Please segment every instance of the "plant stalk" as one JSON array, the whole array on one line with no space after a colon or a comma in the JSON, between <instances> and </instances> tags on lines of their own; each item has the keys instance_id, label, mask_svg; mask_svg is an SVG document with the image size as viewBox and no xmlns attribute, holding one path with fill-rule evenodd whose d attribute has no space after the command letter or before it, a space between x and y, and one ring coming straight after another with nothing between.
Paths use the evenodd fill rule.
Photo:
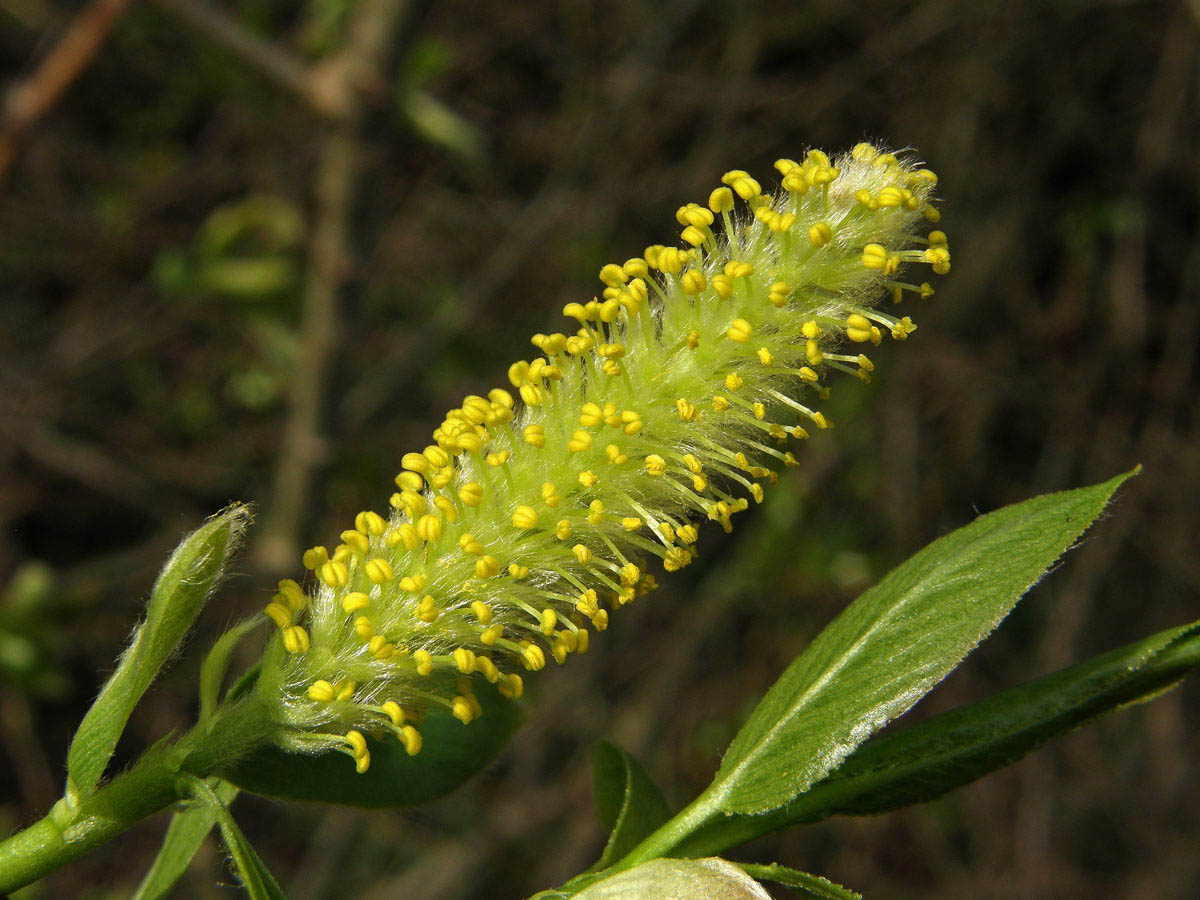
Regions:
<instances>
[{"instance_id":1,"label":"plant stalk","mask_svg":"<svg viewBox=\"0 0 1200 900\"><path fill-rule=\"evenodd\" d=\"M65 799L58 802L45 817L0 843L0 896L33 882L76 859L180 799L179 778L183 773L204 777L267 741L271 725L268 708L257 694L253 693L217 711L205 725L195 727L173 744L152 748L131 768L79 800L73 810Z\"/></svg>"}]
</instances>

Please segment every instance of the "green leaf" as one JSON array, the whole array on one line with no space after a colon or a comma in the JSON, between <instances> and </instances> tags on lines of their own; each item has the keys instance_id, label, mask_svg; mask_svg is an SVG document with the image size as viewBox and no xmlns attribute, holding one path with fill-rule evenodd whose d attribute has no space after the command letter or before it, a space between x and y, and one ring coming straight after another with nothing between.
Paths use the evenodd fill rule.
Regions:
<instances>
[{"instance_id":1,"label":"green leaf","mask_svg":"<svg viewBox=\"0 0 1200 900\"><path fill-rule=\"evenodd\" d=\"M734 816L710 823L678 848L685 855L719 852L774 831L836 815L863 815L880 813L931 800L1013 762L1035 749L1107 713L1156 698L1200 667L1200 621L1113 650L1086 662L926 720L869 743L854 753L834 774L786 806L762 816Z\"/></svg>"},{"instance_id":2,"label":"green leaf","mask_svg":"<svg viewBox=\"0 0 1200 900\"><path fill-rule=\"evenodd\" d=\"M722 859L710 858L701 860L656 859L597 881L574 896L579 900L772 900L763 888L736 865Z\"/></svg>"},{"instance_id":3,"label":"green leaf","mask_svg":"<svg viewBox=\"0 0 1200 900\"><path fill-rule=\"evenodd\" d=\"M594 755L594 794L597 811L610 837L602 855L592 869L602 869L619 859L670 818L670 810L660 790L637 759L616 745L602 740L596 747Z\"/></svg>"},{"instance_id":4,"label":"green leaf","mask_svg":"<svg viewBox=\"0 0 1200 900\"><path fill-rule=\"evenodd\" d=\"M134 708L165 662L180 644L219 579L230 556L236 551L250 519L249 507L235 504L183 539L162 570L148 600L145 621L137 627L114 672L83 719L68 750L68 799L72 800L95 789Z\"/></svg>"},{"instance_id":5,"label":"green leaf","mask_svg":"<svg viewBox=\"0 0 1200 900\"><path fill-rule=\"evenodd\" d=\"M377 740L367 737L372 761L367 772L358 775L352 761L344 754L336 752L308 755L287 752L271 745L236 761L219 774L246 791L275 798L370 807L395 807L424 803L450 792L491 761L520 723L522 717L518 705L501 697L490 685L476 693L484 714L479 720L466 726L446 712L430 713L420 728L424 748L415 756L409 757L396 737Z\"/></svg>"},{"instance_id":6,"label":"green leaf","mask_svg":"<svg viewBox=\"0 0 1200 900\"><path fill-rule=\"evenodd\" d=\"M245 837L226 806L216 792L204 781L194 776L184 775L179 779L190 796L201 803L213 816L221 832L243 886L251 900L285 900L280 887Z\"/></svg>"},{"instance_id":7,"label":"green leaf","mask_svg":"<svg viewBox=\"0 0 1200 900\"><path fill-rule=\"evenodd\" d=\"M199 691L200 704L199 721L204 723L216 708L231 656L234 650L243 638L267 620L261 615L256 615L235 625L219 637L206 657L201 667Z\"/></svg>"},{"instance_id":8,"label":"green leaf","mask_svg":"<svg viewBox=\"0 0 1200 900\"><path fill-rule=\"evenodd\" d=\"M726 813L762 813L783 805L827 775L876 730L908 709L956 666L1004 618L1020 598L1081 535L1102 510L1129 473L1096 486L1043 496L990 513L925 547L856 600L810 644L766 695L731 745L704 800Z\"/></svg>"},{"instance_id":9,"label":"green leaf","mask_svg":"<svg viewBox=\"0 0 1200 900\"><path fill-rule=\"evenodd\" d=\"M190 805L174 813L160 849L151 867L130 900L159 900L166 897L186 870L216 821L215 813L206 805ZM238 794L237 788L225 782L219 782L214 790L221 803L227 807Z\"/></svg>"},{"instance_id":10,"label":"green leaf","mask_svg":"<svg viewBox=\"0 0 1200 900\"><path fill-rule=\"evenodd\" d=\"M794 889L803 897L813 900L861 900L861 895L823 877L785 867L777 864L766 865L739 863L738 865L749 875L759 881L764 881L782 885Z\"/></svg>"}]
</instances>

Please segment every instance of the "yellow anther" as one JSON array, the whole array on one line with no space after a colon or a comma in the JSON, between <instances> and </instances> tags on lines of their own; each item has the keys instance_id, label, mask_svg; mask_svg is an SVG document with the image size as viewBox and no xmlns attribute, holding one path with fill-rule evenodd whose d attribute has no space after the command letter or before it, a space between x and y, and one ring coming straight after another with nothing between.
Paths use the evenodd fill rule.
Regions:
<instances>
[{"instance_id":1,"label":"yellow anther","mask_svg":"<svg viewBox=\"0 0 1200 900\"><path fill-rule=\"evenodd\" d=\"M541 488L541 495L544 502L551 507L556 507L561 503L561 499L556 490L555 485L551 482L544 482Z\"/></svg>"},{"instance_id":2,"label":"yellow anther","mask_svg":"<svg viewBox=\"0 0 1200 900\"><path fill-rule=\"evenodd\" d=\"M395 650L394 646L386 640L385 636L377 634L372 637L368 642L368 651L374 658L382 660L390 658L394 654Z\"/></svg>"},{"instance_id":3,"label":"yellow anther","mask_svg":"<svg viewBox=\"0 0 1200 900\"><path fill-rule=\"evenodd\" d=\"M850 314L846 320L846 335L852 342L862 343L872 339L872 324L867 318L859 314Z\"/></svg>"},{"instance_id":4,"label":"yellow anther","mask_svg":"<svg viewBox=\"0 0 1200 900\"><path fill-rule=\"evenodd\" d=\"M351 730L346 734L345 739L353 756L358 759L368 756L368 751L366 741L362 733L356 730Z\"/></svg>"},{"instance_id":5,"label":"yellow anther","mask_svg":"<svg viewBox=\"0 0 1200 900\"><path fill-rule=\"evenodd\" d=\"M878 192L877 197L880 208L894 208L899 207L905 203L905 199L904 192L898 186L890 185L883 188Z\"/></svg>"},{"instance_id":6,"label":"yellow anther","mask_svg":"<svg viewBox=\"0 0 1200 900\"><path fill-rule=\"evenodd\" d=\"M706 231L693 225L688 225L681 233L681 239L686 243L694 247L699 247L703 245L707 238ZM697 293L694 291L688 291L688 293Z\"/></svg>"},{"instance_id":7,"label":"yellow anther","mask_svg":"<svg viewBox=\"0 0 1200 900\"><path fill-rule=\"evenodd\" d=\"M386 523L384 519L376 513L372 511L362 511L355 516L355 526L358 531L365 535L378 536L382 535L386 528Z\"/></svg>"},{"instance_id":8,"label":"yellow anther","mask_svg":"<svg viewBox=\"0 0 1200 900\"><path fill-rule=\"evenodd\" d=\"M645 465L647 473L651 475L658 476L666 475L666 461L662 456L655 454L649 454L645 460Z\"/></svg>"},{"instance_id":9,"label":"yellow anther","mask_svg":"<svg viewBox=\"0 0 1200 900\"><path fill-rule=\"evenodd\" d=\"M400 730L397 736L409 756L414 756L418 754L422 747L422 739L420 734L417 729L410 725L404 725Z\"/></svg>"},{"instance_id":10,"label":"yellow anther","mask_svg":"<svg viewBox=\"0 0 1200 900\"><path fill-rule=\"evenodd\" d=\"M513 396L507 391L500 388L490 390L487 396L489 401L499 404L509 409L513 408L515 402Z\"/></svg>"},{"instance_id":11,"label":"yellow anther","mask_svg":"<svg viewBox=\"0 0 1200 900\"><path fill-rule=\"evenodd\" d=\"M873 372L875 367L871 360L865 354L860 354L857 359L859 366L864 370L868 372Z\"/></svg>"},{"instance_id":12,"label":"yellow anther","mask_svg":"<svg viewBox=\"0 0 1200 900\"><path fill-rule=\"evenodd\" d=\"M332 684L325 680L317 680L309 688L306 695L311 699L318 702L329 702L333 700L335 696L335 692Z\"/></svg>"},{"instance_id":13,"label":"yellow anther","mask_svg":"<svg viewBox=\"0 0 1200 900\"><path fill-rule=\"evenodd\" d=\"M593 427L600 424L603 420L603 412L600 406L594 402L589 401L583 404L579 420L580 424L586 427Z\"/></svg>"},{"instance_id":14,"label":"yellow anther","mask_svg":"<svg viewBox=\"0 0 1200 900\"><path fill-rule=\"evenodd\" d=\"M366 616L359 616L354 620L353 627L360 640L367 643L374 635L374 627L370 619Z\"/></svg>"},{"instance_id":15,"label":"yellow anther","mask_svg":"<svg viewBox=\"0 0 1200 900\"><path fill-rule=\"evenodd\" d=\"M405 713L401 706L394 700L387 700L381 704L380 709L388 718L395 727L399 727L403 725L405 720Z\"/></svg>"},{"instance_id":16,"label":"yellow anther","mask_svg":"<svg viewBox=\"0 0 1200 900\"><path fill-rule=\"evenodd\" d=\"M694 420L696 416L696 406L685 399L681 398L676 401L676 408L682 420L689 422Z\"/></svg>"},{"instance_id":17,"label":"yellow anther","mask_svg":"<svg viewBox=\"0 0 1200 900\"><path fill-rule=\"evenodd\" d=\"M502 677L497 687L498 692L504 697L510 699L519 699L523 693L523 679L518 675L512 673Z\"/></svg>"},{"instance_id":18,"label":"yellow anther","mask_svg":"<svg viewBox=\"0 0 1200 900\"><path fill-rule=\"evenodd\" d=\"M416 610L416 614L419 619L427 624L432 624L438 617L440 612L432 595L425 595L418 604Z\"/></svg>"},{"instance_id":19,"label":"yellow anther","mask_svg":"<svg viewBox=\"0 0 1200 900\"><path fill-rule=\"evenodd\" d=\"M621 567L620 574L620 581L623 586L630 587L637 585L642 575L640 568L636 564L629 563Z\"/></svg>"},{"instance_id":20,"label":"yellow anther","mask_svg":"<svg viewBox=\"0 0 1200 900\"><path fill-rule=\"evenodd\" d=\"M768 348L764 347L760 347L756 352L761 364L765 367L772 367L774 363L774 359Z\"/></svg>"},{"instance_id":21,"label":"yellow anther","mask_svg":"<svg viewBox=\"0 0 1200 900\"><path fill-rule=\"evenodd\" d=\"M712 407L714 411L721 412L729 409L731 404L729 400L723 396L719 395L715 395L712 402Z\"/></svg>"},{"instance_id":22,"label":"yellow anther","mask_svg":"<svg viewBox=\"0 0 1200 900\"><path fill-rule=\"evenodd\" d=\"M889 256L888 250L878 243L869 243L864 248L862 254L862 259L863 265L867 268L881 270L885 269Z\"/></svg>"},{"instance_id":23,"label":"yellow anther","mask_svg":"<svg viewBox=\"0 0 1200 900\"><path fill-rule=\"evenodd\" d=\"M470 604L470 608L477 618L480 624L487 625L492 621L493 613L488 604L481 600L475 600Z\"/></svg>"},{"instance_id":24,"label":"yellow anther","mask_svg":"<svg viewBox=\"0 0 1200 900\"><path fill-rule=\"evenodd\" d=\"M782 308L786 306L791 293L791 289L788 283L780 281L770 284L768 291L768 299L771 304L777 308Z\"/></svg>"},{"instance_id":25,"label":"yellow anther","mask_svg":"<svg viewBox=\"0 0 1200 900\"><path fill-rule=\"evenodd\" d=\"M492 467L498 467L504 465L510 457L510 452L506 450L490 453L485 457L486 464Z\"/></svg>"},{"instance_id":26,"label":"yellow anther","mask_svg":"<svg viewBox=\"0 0 1200 900\"><path fill-rule=\"evenodd\" d=\"M349 571L345 563L337 560L330 560L322 565L317 573L320 580L329 587L336 589L344 587L349 581Z\"/></svg>"},{"instance_id":27,"label":"yellow anther","mask_svg":"<svg viewBox=\"0 0 1200 900\"><path fill-rule=\"evenodd\" d=\"M473 710L469 701L465 696L455 696L451 703L451 712L453 716L464 724L469 724L475 718Z\"/></svg>"},{"instance_id":28,"label":"yellow anther","mask_svg":"<svg viewBox=\"0 0 1200 900\"><path fill-rule=\"evenodd\" d=\"M481 655L476 657L476 670L484 676L487 681L494 684L499 680L499 672L493 661L485 655Z\"/></svg>"},{"instance_id":29,"label":"yellow anther","mask_svg":"<svg viewBox=\"0 0 1200 900\"><path fill-rule=\"evenodd\" d=\"M586 617L593 617L600 608L597 592L593 589L588 589L581 594L575 603L576 610Z\"/></svg>"},{"instance_id":30,"label":"yellow anther","mask_svg":"<svg viewBox=\"0 0 1200 900\"><path fill-rule=\"evenodd\" d=\"M568 449L572 452L584 452L590 449L593 440L591 434L583 430L576 430L568 442Z\"/></svg>"},{"instance_id":31,"label":"yellow anther","mask_svg":"<svg viewBox=\"0 0 1200 900\"><path fill-rule=\"evenodd\" d=\"M429 514L420 517L415 524L417 534L422 541L434 543L440 540L442 532L442 524L440 519L436 516Z\"/></svg>"},{"instance_id":32,"label":"yellow anther","mask_svg":"<svg viewBox=\"0 0 1200 900\"><path fill-rule=\"evenodd\" d=\"M474 567L474 571L476 579L485 580L494 577L500 573L500 563L494 556L488 555L484 555L477 560Z\"/></svg>"},{"instance_id":33,"label":"yellow anther","mask_svg":"<svg viewBox=\"0 0 1200 900\"><path fill-rule=\"evenodd\" d=\"M388 561L381 558L376 558L366 562L365 571L369 580L375 584L382 585L387 583L393 579L394 572Z\"/></svg>"},{"instance_id":34,"label":"yellow anther","mask_svg":"<svg viewBox=\"0 0 1200 900\"><path fill-rule=\"evenodd\" d=\"M626 531L633 532L638 530L642 527L643 523L641 519L637 517L623 517L621 521L622 526Z\"/></svg>"},{"instance_id":35,"label":"yellow anther","mask_svg":"<svg viewBox=\"0 0 1200 900\"><path fill-rule=\"evenodd\" d=\"M395 477L395 484L402 490L421 491L424 486L424 481L422 477L414 472L402 472Z\"/></svg>"},{"instance_id":36,"label":"yellow anther","mask_svg":"<svg viewBox=\"0 0 1200 900\"><path fill-rule=\"evenodd\" d=\"M405 470L423 475L427 473L433 468L428 460L423 454L414 452L404 454L402 458L401 465Z\"/></svg>"},{"instance_id":37,"label":"yellow anther","mask_svg":"<svg viewBox=\"0 0 1200 900\"><path fill-rule=\"evenodd\" d=\"M515 580L521 580L528 577L530 572L529 568L525 566L515 563L509 564L508 571L509 575Z\"/></svg>"},{"instance_id":38,"label":"yellow anther","mask_svg":"<svg viewBox=\"0 0 1200 900\"><path fill-rule=\"evenodd\" d=\"M589 320L589 317L584 306L578 303L573 302L565 305L562 311L564 316L577 319L581 324Z\"/></svg>"},{"instance_id":39,"label":"yellow anther","mask_svg":"<svg viewBox=\"0 0 1200 900\"><path fill-rule=\"evenodd\" d=\"M497 623L492 625L481 632L479 639L484 645L489 646L493 645L503 635L503 626Z\"/></svg>"},{"instance_id":40,"label":"yellow anther","mask_svg":"<svg viewBox=\"0 0 1200 900\"><path fill-rule=\"evenodd\" d=\"M286 650L290 653L304 653L310 648L310 640L307 632L303 627L294 625L282 630L281 635L282 641Z\"/></svg>"},{"instance_id":41,"label":"yellow anther","mask_svg":"<svg viewBox=\"0 0 1200 900\"><path fill-rule=\"evenodd\" d=\"M711 211L718 214L728 212L732 210L734 206L734 200L732 192L728 187L721 187L712 191L708 199L708 206Z\"/></svg>"},{"instance_id":42,"label":"yellow anther","mask_svg":"<svg viewBox=\"0 0 1200 900\"><path fill-rule=\"evenodd\" d=\"M627 454L622 453L619 446L615 444L608 444L605 448L605 453L610 463L617 465L621 465L628 461Z\"/></svg>"},{"instance_id":43,"label":"yellow anther","mask_svg":"<svg viewBox=\"0 0 1200 900\"><path fill-rule=\"evenodd\" d=\"M943 275L949 273L951 266L951 259L949 251L945 245L936 245L930 247L925 250L924 255L925 260L931 263L932 269L936 274Z\"/></svg>"},{"instance_id":44,"label":"yellow anther","mask_svg":"<svg viewBox=\"0 0 1200 900\"><path fill-rule=\"evenodd\" d=\"M535 528L538 522L538 512L531 507L526 505L520 505L515 510L512 517L512 522L515 527L522 530L529 530Z\"/></svg>"},{"instance_id":45,"label":"yellow anther","mask_svg":"<svg viewBox=\"0 0 1200 900\"><path fill-rule=\"evenodd\" d=\"M607 285L615 287L624 285L628 279L622 267L615 264L607 264L600 269L599 277L601 281Z\"/></svg>"},{"instance_id":46,"label":"yellow anther","mask_svg":"<svg viewBox=\"0 0 1200 900\"><path fill-rule=\"evenodd\" d=\"M454 650L452 654L453 661L460 672L466 676L474 672L476 667L476 657L473 651L465 647L461 647Z\"/></svg>"},{"instance_id":47,"label":"yellow anther","mask_svg":"<svg viewBox=\"0 0 1200 900\"><path fill-rule=\"evenodd\" d=\"M808 237L811 245L815 250L825 246L831 242L833 234L831 228L827 222L817 222L808 229Z\"/></svg>"},{"instance_id":48,"label":"yellow anther","mask_svg":"<svg viewBox=\"0 0 1200 900\"><path fill-rule=\"evenodd\" d=\"M287 628L292 623L292 612L286 605L276 602L272 602L267 605L263 611L265 615L269 618L281 629Z\"/></svg>"},{"instance_id":49,"label":"yellow anther","mask_svg":"<svg viewBox=\"0 0 1200 900\"><path fill-rule=\"evenodd\" d=\"M832 427L832 423L820 412L816 412L812 414L812 419L819 429L825 429Z\"/></svg>"},{"instance_id":50,"label":"yellow anther","mask_svg":"<svg viewBox=\"0 0 1200 900\"><path fill-rule=\"evenodd\" d=\"M658 530L661 537L668 543L674 543L675 537L675 531L670 522L664 522L659 525Z\"/></svg>"},{"instance_id":51,"label":"yellow anther","mask_svg":"<svg viewBox=\"0 0 1200 900\"><path fill-rule=\"evenodd\" d=\"M817 372L808 366L800 367L799 373L802 380L809 383L813 383L819 381L819 376Z\"/></svg>"},{"instance_id":52,"label":"yellow anther","mask_svg":"<svg viewBox=\"0 0 1200 900\"><path fill-rule=\"evenodd\" d=\"M350 592L343 597L341 603L343 610L348 613L353 613L365 608L370 605L370 599L367 594L360 592Z\"/></svg>"},{"instance_id":53,"label":"yellow anther","mask_svg":"<svg viewBox=\"0 0 1200 900\"><path fill-rule=\"evenodd\" d=\"M755 273L754 265L744 261L731 260L724 265L723 270L723 274L732 279L743 278L747 278Z\"/></svg>"},{"instance_id":54,"label":"yellow anther","mask_svg":"<svg viewBox=\"0 0 1200 900\"><path fill-rule=\"evenodd\" d=\"M430 674L433 670L433 662L432 655L426 650L420 649L413 652L412 658L416 666L416 670L419 675L426 676Z\"/></svg>"},{"instance_id":55,"label":"yellow anther","mask_svg":"<svg viewBox=\"0 0 1200 900\"><path fill-rule=\"evenodd\" d=\"M597 499L589 502L589 509L588 522L592 525L599 525L603 520L603 516L604 506L601 500Z\"/></svg>"},{"instance_id":56,"label":"yellow anther","mask_svg":"<svg viewBox=\"0 0 1200 900\"><path fill-rule=\"evenodd\" d=\"M607 629L609 617L606 609L600 609L595 615L591 617L591 621L596 630L602 632Z\"/></svg>"},{"instance_id":57,"label":"yellow anther","mask_svg":"<svg viewBox=\"0 0 1200 900\"><path fill-rule=\"evenodd\" d=\"M531 424L525 428L523 433L525 441L529 444L539 449L544 447L546 443L546 438L544 426L536 424Z\"/></svg>"},{"instance_id":58,"label":"yellow anther","mask_svg":"<svg viewBox=\"0 0 1200 900\"><path fill-rule=\"evenodd\" d=\"M311 571L316 571L329 559L327 549L323 546L318 546L308 549L303 555L302 562L305 568Z\"/></svg>"},{"instance_id":59,"label":"yellow anther","mask_svg":"<svg viewBox=\"0 0 1200 900\"><path fill-rule=\"evenodd\" d=\"M917 329L917 327L908 316L904 317L892 327L891 332L892 339L902 340L906 339L908 335Z\"/></svg>"},{"instance_id":60,"label":"yellow anther","mask_svg":"<svg viewBox=\"0 0 1200 900\"><path fill-rule=\"evenodd\" d=\"M730 327L726 332L726 336L732 341L742 343L748 341L753 334L753 329L749 322L742 318L738 318L733 321Z\"/></svg>"},{"instance_id":61,"label":"yellow anther","mask_svg":"<svg viewBox=\"0 0 1200 900\"><path fill-rule=\"evenodd\" d=\"M710 285L721 300L728 300L732 297L734 287L732 278L728 275L724 273L718 273L713 275L710 281Z\"/></svg>"},{"instance_id":62,"label":"yellow anther","mask_svg":"<svg viewBox=\"0 0 1200 900\"><path fill-rule=\"evenodd\" d=\"M585 470L579 474L578 479L580 485L586 488L594 487L598 482L598 477L590 470Z\"/></svg>"},{"instance_id":63,"label":"yellow anther","mask_svg":"<svg viewBox=\"0 0 1200 900\"><path fill-rule=\"evenodd\" d=\"M691 269L681 275L681 285L685 294L691 295L695 295L704 291L707 286L707 280L702 271L695 269Z\"/></svg>"},{"instance_id":64,"label":"yellow anther","mask_svg":"<svg viewBox=\"0 0 1200 900\"><path fill-rule=\"evenodd\" d=\"M543 634L547 636L552 635L557 625L558 619L556 612L553 609L547 608L542 610L540 617L540 628Z\"/></svg>"},{"instance_id":65,"label":"yellow anther","mask_svg":"<svg viewBox=\"0 0 1200 900\"><path fill-rule=\"evenodd\" d=\"M761 402L755 402L752 407L753 412L756 418L760 420L764 419L766 410L765 409L765 405Z\"/></svg>"},{"instance_id":66,"label":"yellow anther","mask_svg":"<svg viewBox=\"0 0 1200 900\"><path fill-rule=\"evenodd\" d=\"M541 647L535 644L530 644L522 650L522 662L525 668L530 671L537 671L544 668L546 662L544 653Z\"/></svg>"},{"instance_id":67,"label":"yellow anther","mask_svg":"<svg viewBox=\"0 0 1200 900\"><path fill-rule=\"evenodd\" d=\"M556 523L556 537L558 540L565 541L571 537L572 531L570 520L562 519Z\"/></svg>"},{"instance_id":68,"label":"yellow anther","mask_svg":"<svg viewBox=\"0 0 1200 900\"><path fill-rule=\"evenodd\" d=\"M459 539L459 545L462 550L470 555L479 556L483 554L485 549L482 543L473 535L469 533L463 533Z\"/></svg>"},{"instance_id":69,"label":"yellow anther","mask_svg":"<svg viewBox=\"0 0 1200 900\"><path fill-rule=\"evenodd\" d=\"M822 363L824 359L824 355L820 347L819 342L815 339L809 339L806 343L805 353L807 361L812 365L818 365Z\"/></svg>"},{"instance_id":70,"label":"yellow anther","mask_svg":"<svg viewBox=\"0 0 1200 900\"><path fill-rule=\"evenodd\" d=\"M694 543L698 538L698 531L695 525L689 525L681 526L676 532L676 537L682 543L689 545Z\"/></svg>"},{"instance_id":71,"label":"yellow anther","mask_svg":"<svg viewBox=\"0 0 1200 900\"><path fill-rule=\"evenodd\" d=\"M576 544L572 549L572 553L581 564L587 564L591 562L593 557L592 551L586 546L582 544Z\"/></svg>"},{"instance_id":72,"label":"yellow anther","mask_svg":"<svg viewBox=\"0 0 1200 900\"><path fill-rule=\"evenodd\" d=\"M643 279L648 276L649 270L645 260L639 257L634 257L625 261L622 267L625 275L633 279Z\"/></svg>"},{"instance_id":73,"label":"yellow anther","mask_svg":"<svg viewBox=\"0 0 1200 900\"><path fill-rule=\"evenodd\" d=\"M694 350L698 348L700 343L700 336L699 332L695 330L691 330L685 337L685 344L689 349Z\"/></svg>"},{"instance_id":74,"label":"yellow anther","mask_svg":"<svg viewBox=\"0 0 1200 900\"><path fill-rule=\"evenodd\" d=\"M402 577L399 581L399 585L401 589L407 592L415 593L423 591L428 581L428 577L423 573L417 573L413 575Z\"/></svg>"},{"instance_id":75,"label":"yellow anther","mask_svg":"<svg viewBox=\"0 0 1200 900\"><path fill-rule=\"evenodd\" d=\"M735 391L739 389L744 385L744 381L740 375L736 373L729 373L725 379L725 385L728 390Z\"/></svg>"},{"instance_id":76,"label":"yellow anther","mask_svg":"<svg viewBox=\"0 0 1200 900\"><path fill-rule=\"evenodd\" d=\"M626 410L621 413L619 421L620 426L624 434L632 436L639 433L644 426L644 424L639 413L631 410Z\"/></svg>"}]
</instances>

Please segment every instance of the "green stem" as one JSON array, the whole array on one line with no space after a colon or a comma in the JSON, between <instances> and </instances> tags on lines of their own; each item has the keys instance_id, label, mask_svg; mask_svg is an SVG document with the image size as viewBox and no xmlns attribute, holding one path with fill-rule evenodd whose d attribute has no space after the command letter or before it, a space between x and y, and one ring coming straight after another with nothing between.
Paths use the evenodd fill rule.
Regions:
<instances>
[{"instance_id":1,"label":"green stem","mask_svg":"<svg viewBox=\"0 0 1200 900\"><path fill-rule=\"evenodd\" d=\"M69 863L179 799L178 779L182 773L203 777L264 742L270 730L268 709L255 693L216 712L206 724L192 729L174 744L149 750L133 767L78 801L74 809L61 799L44 818L0 843L0 896L18 889Z\"/></svg>"}]
</instances>

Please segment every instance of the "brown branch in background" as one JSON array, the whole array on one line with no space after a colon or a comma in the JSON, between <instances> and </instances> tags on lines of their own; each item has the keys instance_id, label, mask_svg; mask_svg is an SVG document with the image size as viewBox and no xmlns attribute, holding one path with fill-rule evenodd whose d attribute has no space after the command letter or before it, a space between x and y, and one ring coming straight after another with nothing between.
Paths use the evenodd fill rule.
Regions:
<instances>
[{"instance_id":1,"label":"brown branch in background","mask_svg":"<svg viewBox=\"0 0 1200 900\"><path fill-rule=\"evenodd\" d=\"M131 0L94 0L75 17L58 43L30 76L10 89L4 99L3 117L0 121L0 180L4 177L15 159L24 137L37 122L50 112L64 93L94 58L118 19Z\"/></svg>"},{"instance_id":2,"label":"brown branch in background","mask_svg":"<svg viewBox=\"0 0 1200 900\"><path fill-rule=\"evenodd\" d=\"M339 111L324 106L322 97L315 92L311 69L305 62L282 47L251 32L223 11L202 0L157 0L161 6L176 14L185 22L272 80L279 86L297 95L319 113L336 116Z\"/></svg>"},{"instance_id":3,"label":"brown branch in background","mask_svg":"<svg viewBox=\"0 0 1200 900\"><path fill-rule=\"evenodd\" d=\"M407 4L404 0L363 0L350 23L345 46L314 73L313 86L322 108L343 110L345 114L326 124L315 180L315 207L305 283L297 363L291 386L288 411L265 522L253 551L257 562L270 572L282 572L294 565L302 522L310 496L313 473L324 457L324 441L320 433L327 370L337 344L338 310L342 292L353 265L349 243L350 221L363 155L358 133L379 85L385 84L389 50Z\"/></svg>"}]
</instances>

